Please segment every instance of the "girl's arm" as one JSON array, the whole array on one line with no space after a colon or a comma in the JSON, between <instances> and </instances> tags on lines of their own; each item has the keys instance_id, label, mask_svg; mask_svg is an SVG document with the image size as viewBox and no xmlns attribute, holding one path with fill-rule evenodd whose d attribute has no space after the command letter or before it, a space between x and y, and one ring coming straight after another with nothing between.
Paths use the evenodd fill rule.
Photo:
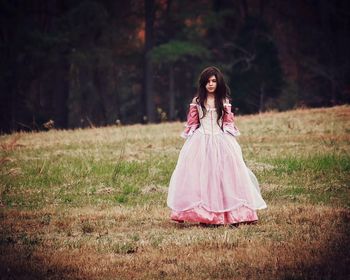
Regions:
<instances>
[{"instance_id":1,"label":"girl's arm","mask_svg":"<svg viewBox=\"0 0 350 280\"><path fill-rule=\"evenodd\" d=\"M227 112L228 113L224 112L223 119L223 131L234 136L238 136L240 135L240 131L238 129L235 125L234 120L234 115L232 111L231 112L232 105L226 100L225 104L224 102L224 107Z\"/></svg>"},{"instance_id":2,"label":"girl's arm","mask_svg":"<svg viewBox=\"0 0 350 280\"><path fill-rule=\"evenodd\" d=\"M189 111L187 115L187 122L185 126L186 127L184 131L181 133L181 137L186 139L191 136L194 132L199 126L199 115L197 105L194 101L190 104L190 108Z\"/></svg>"}]
</instances>

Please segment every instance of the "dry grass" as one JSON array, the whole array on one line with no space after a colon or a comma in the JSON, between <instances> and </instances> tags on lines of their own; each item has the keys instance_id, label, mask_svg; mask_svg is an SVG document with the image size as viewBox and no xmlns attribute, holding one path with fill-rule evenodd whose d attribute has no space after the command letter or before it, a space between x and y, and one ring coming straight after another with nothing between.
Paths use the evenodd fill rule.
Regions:
<instances>
[{"instance_id":1,"label":"dry grass","mask_svg":"<svg viewBox=\"0 0 350 280\"><path fill-rule=\"evenodd\" d=\"M167 123L158 125L96 128L70 131L52 131L39 133L22 133L0 136L1 149L0 156L0 275L5 279L244 279L348 279L350 275L349 266L349 223L350 217L349 182L350 106L339 106L334 108L304 109L280 113L270 112L259 115L239 116L236 121L243 135L238 138L248 165L258 177L268 209L259 212L259 222L254 225L241 225L237 228L227 227L204 227L194 224L178 224L171 222L165 202L168 182L183 141L179 137L183 123Z\"/></svg>"}]
</instances>

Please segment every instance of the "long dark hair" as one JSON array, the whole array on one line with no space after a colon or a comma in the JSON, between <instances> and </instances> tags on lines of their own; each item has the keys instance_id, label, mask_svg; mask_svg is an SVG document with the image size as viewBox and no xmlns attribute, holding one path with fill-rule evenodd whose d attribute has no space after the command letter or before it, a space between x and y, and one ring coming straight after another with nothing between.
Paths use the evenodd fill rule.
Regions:
<instances>
[{"instance_id":1,"label":"long dark hair","mask_svg":"<svg viewBox=\"0 0 350 280\"><path fill-rule=\"evenodd\" d=\"M226 99L230 100L230 90L225 81L223 75L219 69L213 66L211 66L204 69L201 73L198 80L198 88L196 96L196 102L199 103L203 111L203 118L206 114L207 110L204 104L207 99L207 95L206 85L208 81L211 76L216 76L217 86L214 96L215 96L215 106L217 114L217 122L219 125L219 121L223 114L223 111L227 113L224 108L223 104ZM222 129L222 124L221 127Z\"/></svg>"}]
</instances>

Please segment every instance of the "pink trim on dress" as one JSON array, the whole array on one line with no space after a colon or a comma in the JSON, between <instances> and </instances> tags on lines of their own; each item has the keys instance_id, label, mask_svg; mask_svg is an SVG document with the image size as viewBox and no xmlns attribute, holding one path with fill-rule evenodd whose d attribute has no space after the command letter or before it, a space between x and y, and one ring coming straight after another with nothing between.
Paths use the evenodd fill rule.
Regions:
<instances>
[{"instance_id":1,"label":"pink trim on dress","mask_svg":"<svg viewBox=\"0 0 350 280\"><path fill-rule=\"evenodd\" d=\"M193 134L195 130L199 127L199 115L197 107L197 106L198 105L190 103L190 108L187 117L187 121L185 130L181 133L181 137L186 139L187 138Z\"/></svg>"},{"instance_id":2,"label":"pink trim on dress","mask_svg":"<svg viewBox=\"0 0 350 280\"><path fill-rule=\"evenodd\" d=\"M198 222L208 224L232 224L244 222L250 222L258 220L257 212L245 206L240 206L242 207L226 212L211 212L199 206L186 211L178 212L174 210L171 211L171 215L170 217L172 220L182 222L182 221L193 222Z\"/></svg>"},{"instance_id":3,"label":"pink trim on dress","mask_svg":"<svg viewBox=\"0 0 350 280\"><path fill-rule=\"evenodd\" d=\"M239 129L235 126L234 121L234 115L232 111L231 110L231 104L227 103L224 104L225 109L227 112L228 113L224 112L223 117L223 131L226 133L228 133L234 136L239 136L240 134L240 133Z\"/></svg>"}]
</instances>

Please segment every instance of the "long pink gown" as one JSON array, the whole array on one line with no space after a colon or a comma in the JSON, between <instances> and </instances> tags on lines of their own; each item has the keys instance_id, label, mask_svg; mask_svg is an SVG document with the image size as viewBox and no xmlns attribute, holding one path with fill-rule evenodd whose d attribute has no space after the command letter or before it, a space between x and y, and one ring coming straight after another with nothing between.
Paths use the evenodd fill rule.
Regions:
<instances>
[{"instance_id":1,"label":"long pink gown","mask_svg":"<svg viewBox=\"0 0 350 280\"><path fill-rule=\"evenodd\" d=\"M223 124L223 131L217 123L216 109L208 109L204 119L201 105L191 103L187 119L186 128L181 135L186 140L180 152L176 167L171 177L168 191L167 204L171 211L170 219L177 221L199 222L209 224L233 224L243 222L258 221L257 210L267 208L266 204L261 195L258 180L251 170L247 167L243 159L241 148L236 139L240 133L234 123L234 116L231 110L231 104L225 102L224 106L227 111L220 120L219 124Z\"/></svg>"}]
</instances>

